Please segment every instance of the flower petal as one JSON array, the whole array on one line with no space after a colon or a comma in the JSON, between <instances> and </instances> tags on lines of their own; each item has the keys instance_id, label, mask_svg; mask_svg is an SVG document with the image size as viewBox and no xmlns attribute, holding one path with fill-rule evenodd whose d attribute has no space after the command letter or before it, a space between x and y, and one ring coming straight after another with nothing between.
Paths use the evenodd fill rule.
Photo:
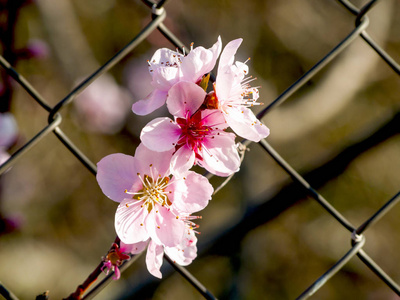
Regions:
<instances>
[{"instance_id":1,"label":"flower petal","mask_svg":"<svg viewBox=\"0 0 400 300\"><path fill-rule=\"evenodd\" d=\"M234 71L232 67L231 66L227 66L223 68L219 68L218 74L216 79L215 88L218 99L220 101L220 105L222 105L223 106L227 99L230 97L233 86L236 82L236 76Z\"/></svg>"},{"instance_id":2,"label":"flower petal","mask_svg":"<svg viewBox=\"0 0 400 300\"><path fill-rule=\"evenodd\" d=\"M13 114L9 113L0 113L0 147L8 148L16 140L18 132L17 124Z\"/></svg>"},{"instance_id":3,"label":"flower petal","mask_svg":"<svg viewBox=\"0 0 400 300\"><path fill-rule=\"evenodd\" d=\"M204 101L206 93L203 89L194 83L190 82L182 81L172 86L168 93L168 96L166 101L168 110L173 116L182 118L186 118L187 114L191 115L195 113L200 107Z\"/></svg>"},{"instance_id":4,"label":"flower petal","mask_svg":"<svg viewBox=\"0 0 400 300\"><path fill-rule=\"evenodd\" d=\"M120 203L117 209L115 217L115 228L118 236L123 243L128 244L133 244L144 241L148 240L149 236L146 230L145 222L148 212L146 208L142 206L142 201L138 201L131 199L126 199Z\"/></svg>"},{"instance_id":5,"label":"flower petal","mask_svg":"<svg viewBox=\"0 0 400 300\"><path fill-rule=\"evenodd\" d=\"M183 178L179 179L174 178L172 183L164 191L171 191L171 196L170 200L178 211L188 213L193 213L201 210L205 208L211 198L213 192L213 188L206 177L191 171L187 172Z\"/></svg>"},{"instance_id":6,"label":"flower petal","mask_svg":"<svg viewBox=\"0 0 400 300\"><path fill-rule=\"evenodd\" d=\"M219 62L218 70L218 74L219 74L221 69L231 65L233 64L237 50L241 44L243 40L244 39L238 38L240 39L233 40L228 43L224 48L221 54Z\"/></svg>"},{"instance_id":7,"label":"flower petal","mask_svg":"<svg viewBox=\"0 0 400 300\"><path fill-rule=\"evenodd\" d=\"M145 99L137 101L137 102L132 105L132 110L135 114L140 115L146 115L161 107L165 102L167 97L167 91L159 90L160 89L156 89L148 95Z\"/></svg>"},{"instance_id":8,"label":"flower petal","mask_svg":"<svg viewBox=\"0 0 400 300\"><path fill-rule=\"evenodd\" d=\"M100 187L105 195L116 202L120 202L126 197L125 190L131 191L134 185L140 184L139 180L136 174L137 172L134 165L134 157L127 155L118 153L106 156L97 163L97 169L98 167L96 178Z\"/></svg>"},{"instance_id":9,"label":"flower petal","mask_svg":"<svg viewBox=\"0 0 400 300\"><path fill-rule=\"evenodd\" d=\"M138 254L145 250L149 242L149 240L147 240L145 241L139 242L131 244L126 244L121 241L120 244L120 248L122 252L134 254Z\"/></svg>"},{"instance_id":10,"label":"flower petal","mask_svg":"<svg viewBox=\"0 0 400 300\"><path fill-rule=\"evenodd\" d=\"M172 247L180 243L185 229L185 224L180 218L173 214L171 210L165 206L157 205L151 211L146 221L146 228L152 240L161 245L166 246Z\"/></svg>"},{"instance_id":11,"label":"flower petal","mask_svg":"<svg viewBox=\"0 0 400 300\"><path fill-rule=\"evenodd\" d=\"M258 142L269 135L269 131L268 127L263 124L259 121L251 110L243 106L239 108L228 108L226 111L225 118L227 122L234 132L238 135L246 139L250 140L254 142Z\"/></svg>"},{"instance_id":12,"label":"flower petal","mask_svg":"<svg viewBox=\"0 0 400 300\"><path fill-rule=\"evenodd\" d=\"M186 145L184 145L176 151L173 155L171 161L171 173L176 176L181 178L193 165L195 161L195 152Z\"/></svg>"},{"instance_id":13,"label":"flower petal","mask_svg":"<svg viewBox=\"0 0 400 300\"><path fill-rule=\"evenodd\" d=\"M159 48L153 55L153 56L149 62L150 64L149 70L150 68L150 70L154 68L153 66L157 67L160 66L168 64L168 65L172 65L176 64L185 57L184 56L184 55L178 52L171 50L167 48Z\"/></svg>"},{"instance_id":14,"label":"flower petal","mask_svg":"<svg viewBox=\"0 0 400 300\"><path fill-rule=\"evenodd\" d=\"M135 168L141 175L145 174L154 178L158 177L160 175L163 177L169 175L170 162L174 148L168 151L160 152L153 151L149 149L142 143L136 148L135 155Z\"/></svg>"},{"instance_id":15,"label":"flower petal","mask_svg":"<svg viewBox=\"0 0 400 300\"><path fill-rule=\"evenodd\" d=\"M147 251L146 258L146 265L148 269L149 272L154 276L158 278L162 278L162 274L161 274L160 270L163 260L163 256L164 252L163 247L164 246L158 245L153 241L150 241Z\"/></svg>"},{"instance_id":16,"label":"flower petal","mask_svg":"<svg viewBox=\"0 0 400 300\"><path fill-rule=\"evenodd\" d=\"M121 274L121 273L118 267L116 266L114 266L114 275L112 279L114 280L118 280L120 278Z\"/></svg>"},{"instance_id":17,"label":"flower petal","mask_svg":"<svg viewBox=\"0 0 400 300\"><path fill-rule=\"evenodd\" d=\"M180 73L178 67L171 67L159 66L154 69L153 70L152 75L153 73L153 79L151 83L151 85L155 88L160 90L167 91L176 83L179 81L179 75Z\"/></svg>"},{"instance_id":18,"label":"flower petal","mask_svg":"<svg viewBox=\"0 0 400 300\"><path fill-rule=\"evenodd\" d=\"M4 149L0 147L0 165L1 165L7 161L10 157L10 153L9 155L5 150L4 152Z\"/></svg>"},{"instance_id":19,"label":"flower petal","mask_svg":"<svg viewBox=\"0 0 400 300\"><path fill-rule=\"evenodd\" d=\"M140 138L143 144L148 148L154 151L161 152L169 150L175 147L176 142L178 141L182 131L179 126L170 119L166 117L161 117L153 120L148 123L141 131Z\"/></svg>"},{"instance_id":20,"label":"flower petal","mask_svg":"<svg viewBox=\"0 0 400 300\"><path fill-rule=\"evenodd\" d=\"M213 130L221 130L225 129L229 127L228 123L225 121L225 117L221 110L214 109L205 109L201 111L201 122L202 124L207 126L212 127Z\"/></svg>"},{"instance_id":21,"label":"flower petal","mask_svg":"<svg viewBox=\"0 0 400 300\"><path fill-rule=\"evenodd\" d=\"M182 80L194 82L196 83L203 75L210 72L214 67L217 59L221 51L222 42L220 37L218 37L217 41L210 49L206 49L203 47L197 47L192 50L183 60L181 66L182 76Z\"/></svg>"},{"instance_id":22,"label":"flower petal","mask_svg":"<svg viewBox=\"0 0 400 300\"><path fill-rule=\"evenodd\" d=\"M181 244L175 247L165 247L164 250L167 255L176 263L183 266L189 265L197 256L197 249L196 245L197 241L197 238L192 230L187 230L184 234Z\"/></svg>"},{"instance_id":23,"label":"flower petal","mask_svg":"<svg viewBox=\"0 0 400 300\"><path fill-rule=\"evenodd\" d=\"M220 135L215 135L215 139L208 139L204 141L203 145L202 154L203 160L198 162L199 164L210 172L218 176L228 176L239 170L240 164L240 158L234 141L235 135L230 133L222 132Z\"/></svg>"}]
</instances>

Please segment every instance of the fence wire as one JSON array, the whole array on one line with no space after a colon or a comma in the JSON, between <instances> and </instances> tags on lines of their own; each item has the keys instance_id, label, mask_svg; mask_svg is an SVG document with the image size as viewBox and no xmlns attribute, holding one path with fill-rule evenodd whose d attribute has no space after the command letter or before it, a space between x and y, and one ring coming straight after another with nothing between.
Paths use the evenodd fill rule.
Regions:
<instances>
[{"instance_id":1,"label":"fence wire","mask_svg":"<svg viewBox=\"0 0 400 300\"><path fill-rule=\"evenodd\" d=\"M23 163L22 157L38 143L46 143L46 137L53 132L60 141L92 174L96 175L96 166L60 127L63 121L62 116L63 110L73 102L79 94L102 75L110 70L131 52L155 30L159 30L174 47L188 50L183 44L167 27L164 23L167 12L164 6L167 1L154 2L147 0L142 0L150 9L152 19L127 45L98 69L79 84L59 102L53 106L2 56L0 56L0 64L7 74L15 80L48 114L48 124L32 138L16 151L0 168L0 175L16 163ZM267 140L262 140L259 144L265 151L292 179L296 184L300 185L305 193L313 199L343 227L348 231L351 244L342 257L338 258L336 262L299 295L297 299L307 299L323 286L328 280L342 269L352 258L357 257L381 280L396 294L400 296L400 287L367 253L364 249L367 242L364 233L389 212L400 200L400 191L390 199L360 225L354 225L345 217L326 199L317 191L318 187L313 187L306 179L310 174L302 176L271 146ZM394 72L400 75L400 66L382 47L369 36L367 31L370 22L367 14L372 11L379 0L370 1L359 9L349 1L343 0L337 0L345 10L354 16L354 29L318 62L261 111L256 115L260 120L264 119L268 113L288 99L328 65L334 63L334 59L345 50L360 37ZM217 298L189 272L166 257L166 261L205 298L210 299ZM110 274L86 293L83 299L91 299L110 283L113 274ZM235 225L233 227L220 235L214 240L214 244L226 242L235 232ZM265 208L260 207L247 212L242 219L238 221L237 226L249 221L257 210L265 212ZM15 295L0 283L0 294L7 299L16 299ZM287 201L289 193L281 207L276 210L276 214L290 206L296 200L292 198ZM389 125L394 134L398 133L399 125L398 121ZM120 268L122 272L131 264L135 262L134 257ZM274 217L265 215L264 222ZM241 141L245 145L250 145L249 141ZM360 152L355 151L356 157Z\"/></svg>"}]
</instances>

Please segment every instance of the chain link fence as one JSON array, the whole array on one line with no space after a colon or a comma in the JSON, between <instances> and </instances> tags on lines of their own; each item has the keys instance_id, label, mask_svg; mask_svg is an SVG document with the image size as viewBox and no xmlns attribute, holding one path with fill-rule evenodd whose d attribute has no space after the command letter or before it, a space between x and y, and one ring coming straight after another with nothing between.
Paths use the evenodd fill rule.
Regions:
<instances>
[{"instance_id":1,"label":"chain link fence","mask_svg":"<svg viewBox=\"0 0 400 300\"><path fill-rule=\"evenodd\" d=\"M358 281L357 272L371 272L377 276L369 278L369 282L383 282L393 297L400 294L400 286L396 283L399 277L398 273L389 274L379 262L380 258L369 254L368 247L372 244L372 252L385 256L385 249L380 252L375 249L389 247L380 238L375 242L377 222L388 216L400 199L400 191L394 193L392 197L382 199L371 207L365 207L358 201L353 214L341 212L342 203L322 196L325 185L343 174L355 160L362 158L364 153L386 141L395 138L399 131L399 113L395 111L396 105L391 106L393 113L384 118L377 118L367 123L369 130L360 134L344 147L341 142L330 142L327 147L334 149L328 156L310 163L306 167L302 166L303 156L308 157L307 148L300 146L296 155L291 156L292 164L282 157L294 150L284 148L296 147L296 139L311 139L307 128L302 128L303 124L293 125L282 123L288 119L283 112L274 114L278 106L287 101L291 111L290 116L298 120L307 119L307 124L315 129L321 128L327 130L322 126L321 119L330 117L323 113L324 109L335 111L339 102L325 94L312 94L324 84L321 74L325 74L327 79L333 79L327 75L327 69L333 72L336 65L348 65L355 70L358 66L347 62L359 59L359 52L348 50L355 44L360 44L379 59L380 67L400 76L400 68L393 56L388 54L383 47L368 34L369 28L374 25L369 18L384 0L356 4L343 0L326 0L319 3L318 9L322 10L325 5L327 10L314 18L322 18L334 8L334 13L352 20L355 25L344 34L345 30L341 30L342 38L326 52L322 59L310 66L297 80L271 101L264 99L266 105L258 111L257 117L269 126L270 122L274 124L271 129L271 144L269 139L260 141L258 149L247 141L242 141L243 145L252 150L245 155L244 161L254 160L252 164L245 165L219 193L219 197L231 198L230 188L236 194L241 187L239 198L243 199L234 204L240 207L240 214L235 213L228 223L208 235L199 235L199 257L227 256L229 263L221 263L221 268L227 268L227 275L222 290L214 287L210 288L203 284L187 269L175 264L166 257L170 265L162 273L171 276L173 269L195 288L199 295L207 299L225 298L230 299L241 298L256 299L276 297L292 299L295 293L298 299L305 299L326 292L324 299L331 297L329 282L340 276L348 279L340 295L355 295L347 289ZM97 162L89 158L104 155L101 151L95 156L92 151L96 152L96 147L92 147L88 154L82 148L88 149L80 139L78 129L69 130L69 134L61 128L70 119L68 109L82 92L102 76L110 72L142 44L157 29L175 48L182 49L184 43L167 28L168 1L155 2L143 0L152 19L130 42L105 63L88 76L57 102L50 101L40 92L6 59L7 55L0 56L0 63L6 74L14 79L36 103L45 114L48 123L28 140L22 144L0 168L2 174L12 166L24 163L24 157L39 144L46 145L53 134L80 163L81 168L85 168L95 176ZM295 275L302 288L296 282L296 288L289 293L267 294L277 280L293 280L292 277L282 276L279 272L290 272L290 262L287 271L272 268L269 275L263 279L264 273L253 272L265 289L256 289L247 295L240 289L242 285L250 284L246 279L246 274L238 271L242 266L239 252L251 251L241 249L243 243L249 243L261 251L269 247L262 242L249 242L248 234L261 227L266 226L266 231L261 236L267 237L265 244L285 241L284 230L276 224L282 215L300 212L307 208L320 216L320 211L327 212L329 227L317 222L310 222L310 226L315 228L311 232L321 231L316 239L300 234L299 239L311 239L312 243L325 243L326 247L320 247L321 255L306 254L304 258L306 263L297 262L306 270L308 266L314 270L312 274L304 272L308 285L301 280L302 274ZM132 281L121 289L114 297L139 299L152 297L155 290L160 283L148 277L129 273L129 267L140 263L136 256L121 266L121 270L133 277ZM371 73L363 73L361 66L359 72L346 73L344 67L338 71L340 80L333 83L337 90L351 90L351 84L356 85L358 77L370 77ZM97 295L101 297L104 288L112 287L112 273L89 288L82 299L89 299ZM261 187L268 186L268 191L260 196L261 200L247 202L248 198L256 198L256 193L248 192L253 183L244 180L257 181ZM18 290L13 291L6 289L8 278L2 278L1 295L7 299L17 299ZM291 241L280 250L280 259L295 262L299 257L287 251L285 247L294 247ZM343 247L339 240L335 246L336 232L346 235L350 243L348 247ZM54 151L60 151L56 156L69 155L61 151L44 146L40 150L43 157ZM291 9L279 3L276 18L281 17ZM380 87L378 82L374 91L367 91L379 99L381 90L386 88L383 83ZM348 266L357 259L368 268L361 269ZM282 137L274 139L274 126L281 126ZM354 199L358 198L356 189L349 188L349 195L345 199ZM296 233L296 222L309 222L307 218L301 219L287 226ZM391 168L381 171L379 176L393 177ZM275 252L273 259L266 250L263 260L272 260L277 257ZM266 182L273 176L281 178L272 185ZM265 166L258 162L260 156L268 156ZM264 173L263 168L270 168L279 175ZM271 159L276 162L279 169L271 167ZM297 110L296 101L306 103ZM392 4L392 10L399 10L398 3ZM214 187L227 183L213 181ZM316 33L325 29L308 28ZM216 204L214 199L205 214ZM85 277L76 281L76 286L83 282ZM207 261L200 264L207 271ZM371 239L366 238L369 232L374 232ZM111 141L116 144L115 153L119 151L117 142ZM320 262L323 256L328 257L327 261ZM228 205L222 203L223 209L228 210ZM304 206L304 203L317 203L310 206ZM307 98L318 99L308 103ZM379 186L368 188L380 190ZM217 216L209 213L218 219L225 216ZM329 248L338 250L329 253ZM395 266L397 261L389 259ZM298 95L302 98L291 99ZM315 115L310 109L317 110ZM140 130L141 126L136 126L136 130ZM60 273L54 269L54 275ZM272 54L265 50L265 55ZM398 86L398 79L393 79ZM16 112L21 107L14 107ZM354 122L359 120L355 115ZM114 238L108 237L111 243ZM95 178L91 177L91 181L95 182ZM82 142L83 146L74 141ZM319 106L324 101L324 107ZM82 218L86 212L81 212ZM272 279L275 275L279 279ZM331 189L335 190L335 184ZM296 252L296 248L290 250Z\"/></svg>"}]
</instances>

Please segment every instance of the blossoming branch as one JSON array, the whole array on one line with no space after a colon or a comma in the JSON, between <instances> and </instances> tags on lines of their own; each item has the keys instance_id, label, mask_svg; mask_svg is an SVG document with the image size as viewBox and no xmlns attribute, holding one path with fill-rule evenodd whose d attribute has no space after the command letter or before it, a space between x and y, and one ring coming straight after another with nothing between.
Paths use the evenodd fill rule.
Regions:
<instances>
[{"instance_id":1,"label":"blossoming branch","mask_svg":"<svg viewBox=\"0 0 400 300\"><path fill-rule=\"evenodd\" d=\"M171 117L159 117L149 122L142 130L140 136L142 142L137 148L134 156L117 153L106 156L98 164L97 180L104 194L111 199L119 203L115 217L115 228L120 241L120 249L116 244L105 259L102 270L115 272L114 280L120 278L118 266L129 257L123 253L137 254L147 249L146 264L150 274L162 278L160 270L164 253L179 265L188 265L197 257L196 236L198 226L192 221L201 217L192 215L202 210L208 205L214 190L207 178L190 170L196 164L214 175L228 177L240 169L240 159L235 141L236 135L249 140L257 142L269 135L269 129L257 119L250 108L258 103L259 93L257 88L249 85L254 79L248 75L248 67L246 63L235 61L235 55L243 39L233 40L227 44L221 54L222 42L219 36L217 41L209 50L202 47L191 48L190 53L186 55L165 48L157 50L148 63L154 90L145 98L133 104L132 111L139 115L146 115L166 104ZM220 54L217 77L208 93L210 73L214 68Z\"/></svg>"}]
</instances>

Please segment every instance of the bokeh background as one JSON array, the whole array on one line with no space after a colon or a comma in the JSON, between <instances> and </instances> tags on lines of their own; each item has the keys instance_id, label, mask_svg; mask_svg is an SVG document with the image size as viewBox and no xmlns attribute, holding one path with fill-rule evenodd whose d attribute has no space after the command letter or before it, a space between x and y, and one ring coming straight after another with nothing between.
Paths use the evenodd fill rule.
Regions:
<instances>
[{"instance_id":1,"label":"bokeh background","mask_svg":"<svg viewBox=\"0 0 400 300\"><path fill-rule=\"evenodd\" d=\"M294 189L290 177L256 144L250 144L241 169L201 213L198 258L187 268L220 299L294 299L350 249L351 234L311 199ZM362 40L358 39L301 89L263 119L271 131L268 141L302 175L325 165L349 147L378 132L378 138L359 148L359 154L337 174L314 179L320 193L357 227L398 191L400 186L400 150L399 123L393 123L396 128L388 133L379 129L399 112L400 79ZM1 215L17 227L0 235L0 280L21 299L29 299L49 289L50 300L67 297L97 265L115 238L114 215L117 205L102 194L94 177L53 135L49 135L19 160L10 171L1 176ZM250 73L258 79L253 83L260 87L261 100L266 106L337 45L354 27L355 18L335 0L238 1L198 1L171 0L166 3L168 28L187 45L211 47L220 34L224 44L241 36L244 40L236 59L243 61L250 57ZM15 26L14 49L23 49L32 44L37 45L38 54L28 59L18 59L14 66L54 106L80 82L127 44L151 19L150 9L139 0L36 0L21 6ZM154 117L168 113L162 109L149 116L135 116L130 110L131 104L148 94L150 80L146 62L159 47L175 48L158 32L154 32L135 50L93 84L63 111L61 128L80 149L94 162L111 153L133 154L138 142L141 128ZM178 274L173 272L165 261L162 270L165 278L160 281L149 276L142 256L123 274L121 279L110 284L96 299L199 299L203 298ZM355 257L316 293L313 299L397 299L396 295L361 262ZM398 206L366 232L366 252L395 280L399 282L400 210ZM394 0L379 1L369 14L368 33L396 59L400 61L400 3ZM11 108L19 126L19 138L9 152L13 153L46 125L48 114L18 85L14 83ZM242 216L253 208L261 211L251 223ZM221 237L239 222L234 236ZM223 181L214 177L211 181L215 188ZM359 8L368 1L353 1Z\"/></svg>"}]
</instances>

